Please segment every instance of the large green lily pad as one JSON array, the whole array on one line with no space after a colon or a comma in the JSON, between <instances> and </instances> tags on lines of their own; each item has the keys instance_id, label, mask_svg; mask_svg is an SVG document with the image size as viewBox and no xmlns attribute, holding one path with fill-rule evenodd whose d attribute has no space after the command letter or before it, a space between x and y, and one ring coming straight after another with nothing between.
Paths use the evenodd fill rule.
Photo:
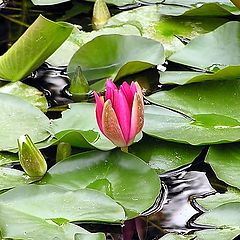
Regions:
<instances>
[{"instance_id":1,"label":"large green lily pad","mask_svg":"<svg viewBox=\"0 0 240 240\"><path fill-rule=\"evenodd\" d=\"M229 66L239 65L240 61L240 57L238 53L240 50L240 23L236 21L229 22L221 26L215 30L211 32L198 37L194 39L182 49L178 51L169 58L171 61L199 68L204 69L215 72L220 69ZM231 44L229 44L229 37L231 34Z\"/></svg>"},{"instance_id":2,"label":"large green lily pad","mask_svg":"<svg viewBox=\"0 0 240 240\"><path fill-rule=\"evenodd\" d=\"M170 110L155 106L147 106L145 113L145 122L144 131L153 136L179 142L189 143L195 145L202 144L231 142L240 140L240 124L239 105L235 103L240 100L240 92L238 92L240 81L210 81L206 82L190 84L178 87L168 91L161 91L146 98L154 103L168 108Z\"/></svg>"},{"instance_id":3,"label":"large green lily pad","mask_svg":"<svg viewBox=\"0 0 240 240\"><path fill-rule=\"evenodd\" d=\"M78 154L70 157L61 162L58 163L49 170L48 173L42 181L42 183L52 184L73 190L76 189L82 189L89 188L101 191L109 196L122 206L123 206L126 211L128 219L135 216L147 209L154 203L155 199L159 193L160 185L158 175L145 163L140 159L133 155L122 152L119 150L108 152L94 151Z\"/></svg>"},{"instance_id":4,"label":"large green lily pad","mask_svg":"<svg viewBox=\"0 0 240 240\"><path fill-rule=\"evenodd\" d=\"M20 98L9 94L0 93L1 112L0 117L0 123L1 127L0 132L0 151L9 150L17 147L17 140L21 135L28 134L35 143L45 140L46 138L50 136L50 122L48 118L38 109Z\"/></svg>"},{"instance_id":5,"label":"large green lily pad","mask_svg":"<svg viewBox=\"0 0 240 240\"><path fill-rule=\"evenodd\" d=\"M229 203L222 205L207 212L200 216L196 221L198 224L202 224L210 226L215 227L219 230L217 232L216 229L206 230L205 229L206 232L201 231L199 234L199 238L201 239L205 239L210 240L218 238L219 239L224 239L229 240L233 239L240 234L240 224L239 226L240 221L239 214L235 214L239 212L240 208L240 204L239 202L237 203ZM210 236L207 238L205 238L205 235ZM198 237L198 233L196 233L197 235Z\"/></svg>"},{"instance_id":6,"label":"large green lily pad","mask_svg":"<svg viewBox=\"0 0 240 240\"><path fill-rule=\"evenodd\" d=\"M112 35L104 35L97 37L84 45L74 54L68 66L68 72L71 78L79 66L80 66L84 75L89 82L105 78L117 78L142 71L155 65L162 64L164 61L164 53L162 45L156 41L138 36L118 35L114 34ZM124 68L124 65L131 63L131 67Z\"/></svg>"},{"instance_id":7,"label":"large green lily pad","mask_svg":"<svg viewBox=\"0 0 240 240\"><path fill-rule=\"evenodd\" d=\"M132 25L139 29L144 37L148 37L161 42L164 47L166 56L170 55L179 49L183 48L184 44L176 36L184 36L185 38L192 39L198 35L212 31L227 21L227 19L219 18L219 16L229 16L231 13L223 9L221 5L212 3L204 5L204 10L201 6L196 13L191 9L179 6L164 5L158 4L160 5L147 6L127 11L122 12L110 18L104 28L107 29L109 26L113 29L120 26ZM194 13L198 16L197 20L193 19ZM212 16L208 16L210 12Z\"/></svg>"},{"instance_id":8,"label":"large green lily pad","mask_svg":"<svg viewBox=\"0 0 240 240\"><path fill-rule=\"evenodd\" d=\"M14 209L5 205L0 205L0 222L1 236L5 239L12 239L16 240L19 239L24 240L35 239L54 240L52 239L61 240L75 240L74 236L79 233L80 234L84 234L84 239L89 240L103 240L105 239L103 234L92 234L88 232L82 228L76 225L66 222L60 225L58 225L52 221L43 219L30 214L25 213L20 210L22 209Z\"/></svg>"},{"instance_id":9,"label":"large green lily pad","mask_svg":"<svg viewBox=\"0 0 240 240\"><path fill-rule=\"evenodd\" d=\"M21 209L21 212L43 219L64 219L68 221L89 221L112 222L118 222L126 218L123 208L112 200L112 199L104 194L94 190L88 189L68 190L60 187L48 185L29 185L27 186L18 187L5 193L0 196L0 206L4 207L5 206L13 210Z\"/></svg>"}]
</instances>

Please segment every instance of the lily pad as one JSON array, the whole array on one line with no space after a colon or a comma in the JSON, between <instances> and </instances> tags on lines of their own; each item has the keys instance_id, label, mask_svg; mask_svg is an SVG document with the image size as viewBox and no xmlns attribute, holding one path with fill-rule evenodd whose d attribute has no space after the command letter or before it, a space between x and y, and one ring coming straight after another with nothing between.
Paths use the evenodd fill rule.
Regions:
<instances>
[{"instance_id":1,"label":"lily pad","mask_svg":"<svg viewBox=\"0 0 240 240\"><path fill-rule=\"evenodd\" d=\"M12 148L17 148L17 139L22 135L27 134L30 136L34 143L36 143L44 140L50 136L50 122L48 118L38 109L20 98L9 94L0 93L1 112L0 119L0 125L2 126L0 130L0 151L4 151L14 149Z\"/></svg>"},{"instance_id":2,"label":"lily pad","mask_svg":"<svg viewBox=\"0 0 240 240\"><path fill-rule=\"evenodd\" d=\"M132 25L127 24L113 27L109 26L110 27L105 27L96 31L86 32L78 30L79 29L74 28L74 30L66 41L47 59L47 62L53 65L58 66L67 66L69 63L72 57L79 48L88 42L99 36L104 35L114 34L129 35L134 35L141 36L141 33L139 29Z\"/></svg>"},{"instance_id":3,"label":"lily pad","mask_svg":"<svg viewBox=\"0 0 240 240\"><path fill-rule=\"evenodd\" d=\"M140 142L131 146L130 151L135 155L139 157L145 161L149 164L151 168L155 169L160 174L171 170L176 169L185 165L191 164L194 159L199 155L202 149L201 147L196 147L188 145L169 142L165 141L161 141L161 140L148 137L144 137L144 139Z\"/></svg>"},{"instance_id":4,"label":"lily pad","mask_svg":"<svg viewBox=\"0 0 240 240\"><path fill-rule=\"evenodd\" d=\"M206 230L198 231L195 233L196 237L196 239L201 240L215 240L217 239L232 240L240 234L240 229L236 228L220 228L218 229L210 229ZM222 217L224 217L223 215Z\"/></svg>"},{"instance_id":5,"label":"lily pad","mask_svg":"<svg viewBox=\"0 0 240 240\"><path fill-rule=\"evenodd\" d=\"M165 109L154 106L149 106L145 112L145 121L144 132L153 136L169 140L193 144L194 145L214 143L221 143L237 141L239 140L240 128L239 106L235 103L239 101L240 95L238 92L240 81L209 81L207 82L191 84L180 86L168 91L161 91L146 98L152 102L161 106L167 107L169 109Z\"/></svg>"},{"instance_id":6,"label":"lily pad","mask_svg":"<svg viewBox=\"0 0 240 240\"><path fill-rule=\"evenodd\" d=\"M239 143L236 143L232 144L228 144L213 146L211 146L209 150L206 158L205 161L210 164L219 179L227 183L232 186L239 188L240 188L240 178L239 174L240 168L240 145Z\"/></svg>"},{"instance_id":7,"label":"lily pad","mask_svg":"<svg viewBox=\"0 0 240 240\"><path fill-rule=\"evenodd\" d=\"M74 240L104 240L106 239L105 234L97 233L85 234L87 233L76 233L74 237Z\"/></svg>"},{"instance_id":8,"label":"lily pad","mask_svg":"<svg viewBox=\"0 0 240 240\"><path fill-rule=\"evenodd\" d=\"M84 235L86 240L102 240L104 235L102 234L92 234L88 232L82 228L76 225L66 222L60 225L58 225L52 221L39 218L31 214L27 214L23 212L19 209L14 209L5 205L0 205L0 222L1 236L5 239L20 239L24 240L33 239L37 239L54 240L52 239L61 240L70 240L70 239L74 240L74 236L79 233Z\"/></svg>"},{"instance_id":9,"label":"lily pad","mask_svg":"<svg viewBox=\"0 0 240 240\"><path fill-rule=\"evenodd\" d=\"M230 240L239 235L240 233L240 224L239 226L240 221L239 214L235 214L239 212L240 208L240 203L227 203L205 213L199 217L196 221L197 224L202 224L214 227L219 229L219 231L209 230L211 234L210 233L211 238L205 238L208 239L216 239L216 237L220 239L225 239ZM200 233L201 238L199 239L205 239ZM215 236L215 238L212 237ZM209 231L208 234L209 236ZM220 237L225 237L223 238Z\"/></svg>"},{"instance_id":10,"label":"lily pad","mask_svg":"<svg viewBox=\"0 0 240 240\"><path fill-rule=\"evenodd\" d=\"M23 83L19 81L14 83L9 83L0 88L0 93L5 93L17 96L28 102L39 109L44 112L47 112L48 107L48 103L45 96L44 96L42 92L41 92L35 88Z\"/></svg>"},{"instance_id":11,"label":"lily pad","mask_svg":"<svg viewBox=\"0 0 240 240\"><path fill-rule=\"evenodd\" d=\"M40 15L37 19L27 30L14 44L4 55L0 56L0 78L14 82L22 79L28 75L34 70L38 68L61 44L65 41L70 34L74 26L66 23L56 23L49 20Z\"/></svg>"},{"instance_id":12,"label":"lily pad","mask_svg":"<svg viewBox=\"0 0 240 240\"><path fill-rule=\"evenodd\" d=\"M55 133L55 137L60 141L69 142L73 146L77 147L90 148L97 148L103 150L109 150L115 148L115 147L100 131L97 125L95 113L95 104L87 103L74 103L69 105L70 109L63 112L62 114L62 118L53 121L53 132Z\"/></svg>"},{"instance_id":13,"label":"lily pad","mask_svg":"<svg viewBox=\"0 0 240 240\"><path fill-rule=\"evenodd\" d=\"M171 61L198 68L205 69L210 71L215 72L225 67L230 66L239 65L240 61L240 56L237 54L240 50L240 22L229 22L221 26L215 30L209 33L207 33L194 39L189 43L182 49L178 51L169 58ZM231 44L229 44L229 37L231 34Z\"/></svg>"},{"instance_id":14,"label":"lily pad","mask_svg":"<svg viewBox=\"0 0 240 240\"><path fill-rule=\"evenodd\" d=\"M128 219L136 216L151 206L159 193L160 188L159 177L149 166L140 159L133 155L125 153L118 150L108 152L94 151L78 154L70 157L61 162L58 163L49 170L48 173L42 181L44 183L57 185L71 190L88 188L95 189L104 193L111 197L115 201L125 208Z\"/></svg>"},{"instance_id":15,"label":"lily pad","mask_svg":"<svg viewBox=\"0 0 240 240\"><path fill-rule=\"evenodd\" d=\"M194 17L194 11L190 8L178 6L164 5L160 4L158 5L146 6L131 10L122 12L110 18L104 28L110 27L114 29L115 27L124 26L127 24L133 25L141 31L142 36L150 38L161 42L164 47L166 56L169 56L176 51L184 47L184 45L177 36L182 36L189 39L192 39L201 34L212 31L228 21L226 18L219 18L220 15L227 16L231 15L231 13L227 11L223 10L222 6L218 4L213 3L211 4L203 4L204 8L196 12L197 16L197 20L190 16L185 15L189 11ZM211 16L208 15L210 11ZM222 14L225 11L225 15Z\"/></svg>"},{"instance_id":16,"label":"lily pad","mask_svg":"<svg viewBox=\"0 0 240 240\"><path fill-rule=\"evenodd\" d=\"M3 190L12 188L18 186L29 184L39 179L36 178L31 178L24 173L24 172L14 169L2 167L0 167L0 190Z\"/></svg>"},{"instance_id":17,"label":"lily pad","mask_svg":"<svg viewBox=\"0 0 240 240\"><path fill-rule=\"evenodd\" d=\"M142 71L155 65L162 64L164 61L164 51L162 46L159 42L138 36L118 35L112 34L114 35L105 35L97 37L84 45L73 55L68 67L68 73L71 77L79 66L80 66L84 75L89 82L105 78L118 78L118 73L125 64L131 63L131 68L121 72L121 77L130 74Z\"/></svg>"},{"instance_id":18,"label":"lily pad","mask_svg":"<svg viewBox=\"0 0 240 240\"><path fill-rule=\"evenodd\" d=\"M211 80L232 80L236 79L237 80L239 79L240 71L240 66L228 66L214 73L192 72L194 71L167 71L160 74L160 82L163 84L175 84L182 85L197 82L199 82Z\"/></svg>"},{"instance_id":19,"label":"lily pad","mask_svg":"<svg viewBox=\"0 0 240 240\"><path fill-rule=\"evenodd\" d=\"M16 210L21 209L21 212L43 219L64 219L68 221L90 221L113 222L118 222L126 218L123 208L112 200L112 199L104 194L94 190L88 189L84 189L71 191L60 187L48 185L39 186L37 185L29 185L27 186L18 187L5 193L0 196L0 206L4 207L5 206L9 209Z\"/></svg>"},{"instance_id":20,"label":"lily pad","mask_svg":"<svg viewBox=\"0 0 240 240\"><path fill-rule=\"evenodd\" d=\"M230 188L229 188L227 192L223 193L216 193L215 195L211 195L201 199L197 199L197 202L203 207L208 210L210 210L220 206L227 203L238 202L240 202L240 191L236 189Z\"/></svg>"},{"instance_id":21,"label":"lily pad","mask_svg":"<svg viewBox=\"0 0 240 240\"><path fill-rule=\"evenodd\" d=\"M0 166L8 164L10 164L14 163L19 162L19 160L17 154L15 154L7 152L0 152Z\"/></svg>"},{"instance_id":22,"label":"lily pad","mask_svg":"<svg viewBox=\"0 0 240 240\"><path fill-rule=\"evenodd\" d=\"M185 236L180 234L174 233L169 233L160 238L160 240L192 240L194 236L194 235Z\"/></svg>"}]
</instances>

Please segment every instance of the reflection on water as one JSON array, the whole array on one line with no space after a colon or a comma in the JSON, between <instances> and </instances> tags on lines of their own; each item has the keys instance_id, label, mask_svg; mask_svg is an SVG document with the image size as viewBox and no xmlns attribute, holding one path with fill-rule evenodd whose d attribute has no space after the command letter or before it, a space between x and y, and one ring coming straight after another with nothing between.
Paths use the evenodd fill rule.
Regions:
<instances>
[{"instance_id":1,"label":"reflection on water","mask_svg":"<svg viewBox=\"0 0 240 240\"><path fill-rule=\"evenodd\" d=\"M161 175L161 179L166 186L167 196L165 202L161 211L155 215L149 216L148 219L151 222L160 226L164 229L171 232L188 232L193 230L189 224L189 220L196 214L200 214L198 210L193 207L192 201L194 198L203 196L204 195L208 195L216 192L211 186L205 173L196 171L188 171L184 170L180 171L172 172Z\"/></svg>"}]
</instances>

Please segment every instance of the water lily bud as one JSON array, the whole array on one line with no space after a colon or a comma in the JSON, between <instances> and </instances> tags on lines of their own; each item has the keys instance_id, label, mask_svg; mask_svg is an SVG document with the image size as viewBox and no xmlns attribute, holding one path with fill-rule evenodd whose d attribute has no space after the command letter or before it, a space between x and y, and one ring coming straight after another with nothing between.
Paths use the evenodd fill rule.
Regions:
<instances>
[{"instance_id":1,"label":"water lily bud","mask_svg":"<svg viewBox=\"0 0 240 240\"><path fill-rule=\"evenodd\" d=\"M56 160L56 162L58 162L65 159L66 158L70 156L72 151L71 144L64 142L60 142L57 147Z\"/></svg>"},{"instance_id":2,"label":"water lily bud","mask_svg":"<svg viewBox=\"0 0 240 240\"><path fill-rule=\"evenodd\" d=\"M240 0L230 0L236 7L240 8Z\"/></svg>"},{"instance_id":3,"label":"water lily bud","mask_svg":"<svg viewBox=\"0 0 240 240\"><path fill-rule=\"evenodd\" d=\"M19 152L18 152L20 163L22 167L27 174L32 177L40 177L42 176L46 173L47 169L47 165L45 160L42 154L41 153L34 144L28 135L22 135L18 140L18 144Z\"/></svg>"},{"instance_id":4,"label":"water lily bud","mask_svg":"<svg viewBox=\"0 0 240 240\"><path fill-rule=\"evenodd\" d=\"M94 6L93 11L93 15L92 19L93 29L97 30L102 28L110 17L111 17L110 13L108 9L107 5L104 0L96 0Z\"/></svg>"},{"instance_id":5,"label":"water lily bud","mask_svg":"<svg viewBox=\"0 0 240 240\"><path fill-rule=\"evenodd\" d=\"M106 90L105 99L103 96L99 96L95 92L96 108L96 117L98 125L102 133L118 147L124 148L132 144L136 136L142 129L144 121L144 107L143 98L140 86L136 83L132 82L131 85L125 82L121 85L119 90L111 80L107 80L106 86Z\"/></svg>"},{"instance_id":6,"label":"water lily bud","mask_svg":"<svg viewBox=\"0 0 240 240\"><path fill-rule=\"evenodd\" d=\"M72 94L74 93L77 94L85 94L89 92L90 88L88 82L84 76L82 72L80 65L76 70L72 79L71 80L70 88L69 89Z\"/></svg>"}]
</instances>

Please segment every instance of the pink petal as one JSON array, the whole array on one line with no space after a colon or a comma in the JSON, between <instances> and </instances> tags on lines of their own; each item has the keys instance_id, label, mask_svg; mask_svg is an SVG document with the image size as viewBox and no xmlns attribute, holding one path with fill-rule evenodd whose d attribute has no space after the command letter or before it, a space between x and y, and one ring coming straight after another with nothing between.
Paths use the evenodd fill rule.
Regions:
<instances>
[{"instance_id":1,"label":"pink petal","mask_svg":"<svg viewBox=\"0 0 240 240\"><path fill-rule=\"evenodd\" d=\"M120 126L124 137L125 141L128 142L130 130L131 118L131 110L129 106L125 96L121 89L119 91L115 90L114 93L114 100L113 107L115 112Z\"/></svg>"},{"instance_id":2,"label":"pink petal","mask_svg":"<svg viewBox=\"0 0 240 240\"><path fill-rule=\"evenodd\" d=\"M110 140L117 146L121 147L125 147L126 146L126 142L123 135L116 115L113 108L110 100L107 100L104 105L102 118L102 122L103 132L106 137Z\"/></svg>"},{"instance_id":3,"label":"pink petal","mask_svg":"<svg viewBox=\"0 0 240 240\"><path fill-rule=\"evenodd\" d=\"M126 143L129 145L130 145L134 139L137 134L142 130L144 122L144 108L143 101L141 97L137 92L134 97L133 105L132 109L131 122L131 128L129 138L129 142Z\"/></svg>"},{"instance_id":4,"label":"pink petal","mask_svg":"<svg viewBox=\"0 0 240 240\"><path fill-rule=\"evenodd\" d=\"M106 89L105 100L106 100L110 99L113 104L114 99L112 98L114 98L113 93L114 90L117 90L117 88L115 84L110 80L108 79L106 82Z\"/></svg>"},{"instance_id":5,"label":"pink petal","mask_svg":"<svg viewBox=\"0 0 240 240\"><path fill-rule=\"evenodd\" d=\"M136 82L131 82L130 89L133 95L134 96L137 91L137 87L136 86L137 82L135 83Z\"/></svg>"},{"instance_id":6,"label":"pink petal","mask_svg":"<svg viewBox=\"0 0 240 240\"><path fill-rule=\"evenodd\" d=\"M128 83L127 82L123 82L123 83L120 88L120 90L124 93L125 97L128 102L128 104L131 110L134 96L135 93L133 94Z\"/></svg>"},{"instance_id":7,"label":"pink petal","mask_svg":"<svg viewBox=\"0 0 240 240\"><path fill-rule=\"evenodd\" d=\"M95 91L94 93L96 104L96 117L98 125L101 131L103 132L102 125L102 115L104 103L104 99L103 97L99 97L97 93Z\"/></svg>"},{"instance_id":8,"label":"pink petal","mask_svg":"<svg viewBox=\"0 0 240 240\"><path fill-rule=\"evenodd\" d=\"M110 88L114 90L118 89L117 88L115 84L114 84L112 80L108 79L107 78L106 84L106 88Z\"/></svg>"}]
</instances>

